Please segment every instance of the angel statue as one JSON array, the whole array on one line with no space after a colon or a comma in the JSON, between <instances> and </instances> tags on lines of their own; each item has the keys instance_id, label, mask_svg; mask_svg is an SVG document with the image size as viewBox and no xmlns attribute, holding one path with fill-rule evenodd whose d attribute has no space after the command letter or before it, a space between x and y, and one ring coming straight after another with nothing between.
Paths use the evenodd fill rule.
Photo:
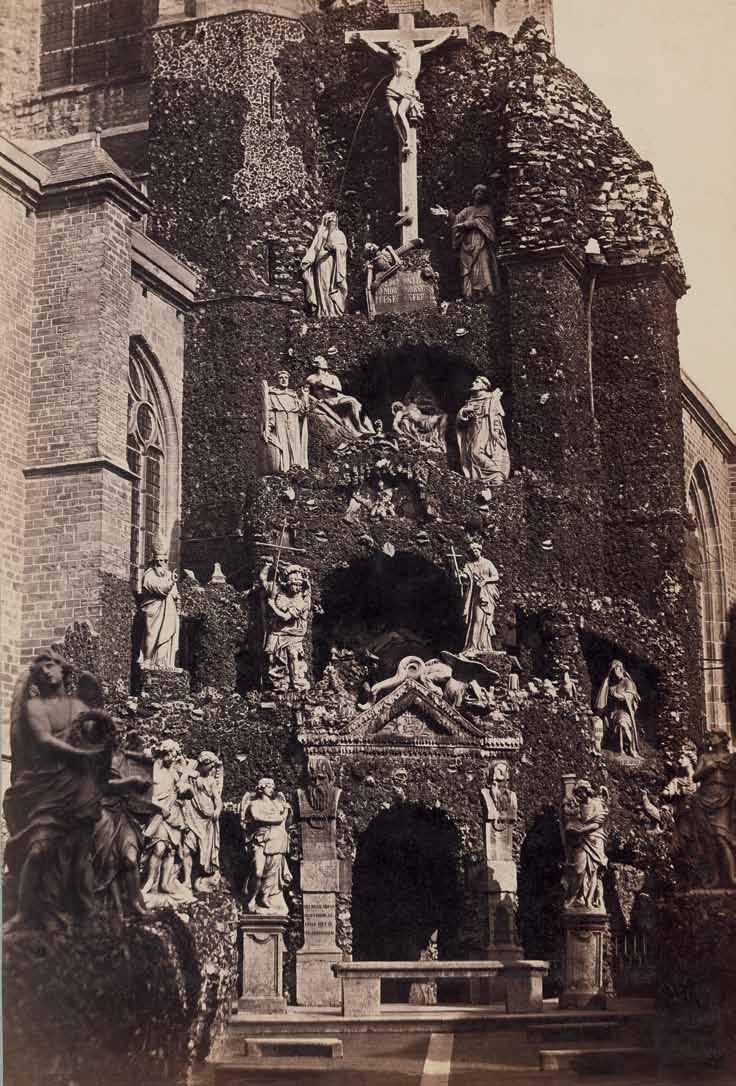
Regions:
<instances>
[{"instance_id":1,"label":"angel statue","mask_svg":"<svg viewBox=\"0 0 736 1086\"><path fill-rule=\"evenodd\" d=\"M4 811L10 835L6 844L5 859L16 900L15 910L5 926L5 932L23 928L67 930L74 921L83 921L94 909L94 881L92 865L93 834L104 796L145 790L149 784L143 777L129 776L111 780L111 760L115 735L112 717L99 707L103 696L95 676L82 672L77 677L77 692L73 696L67 689L74 667L51 648L36 655L16 684L11 711L11 783L4 797Z\"/></svg>"},{"instance_id":2,"label":"angel statue","mask_svg":"<svg viewBox=\"0 0 736 1086\"><path fill-rule=\"evenodd\" d=\"M588 780L570 778L567 783L560 814L563 842L566 854L565 891L565 908L592 912L605 912L602 877L608 862L605 849L607 837L606 825L608 817L608 791L604 786L597 794Z\"/></svg>"},{"instance_id":3,"label":"angel statue","mask_svg":"<svg viewBox=\"0 0 736 1086\"><path fill-rule=\"evenodd\" d=\"M240 809L241 823L245 832L251 869L244 888L247 912L283 916L288 915L288 906L284 896L284 891L292 881L286 858L288 847L288 826L291 819L292 809L282 792L276 792L274 779L262 778L258 783L255 793L246 792L242 799Z\"/></svg>"}]
</instances>

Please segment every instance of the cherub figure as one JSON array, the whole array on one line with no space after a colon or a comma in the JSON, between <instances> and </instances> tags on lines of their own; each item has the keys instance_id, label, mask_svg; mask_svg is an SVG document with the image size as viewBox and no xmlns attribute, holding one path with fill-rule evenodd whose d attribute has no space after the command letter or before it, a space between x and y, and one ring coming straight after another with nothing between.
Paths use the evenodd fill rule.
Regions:
<instances>
[{"instance_id":1,"label":"cherub figure","mask_svg":"<svg viewBox=\"0 0 736 1086\"><path fill-rule=\"evenodd\" d=\"M443 35L423 46L417 46L411 41L397 38L386 43L385 48L357 32L352 37L352 42L361 44L383 58L388 57L394 71L386 90L387 101L404 156L409 154L410 126L414 126L423 118L424 110L415 84L420 72L422 56L438 48L450 39L460 36L457 28L452 28Z\"/></svg>"}]
</instances>

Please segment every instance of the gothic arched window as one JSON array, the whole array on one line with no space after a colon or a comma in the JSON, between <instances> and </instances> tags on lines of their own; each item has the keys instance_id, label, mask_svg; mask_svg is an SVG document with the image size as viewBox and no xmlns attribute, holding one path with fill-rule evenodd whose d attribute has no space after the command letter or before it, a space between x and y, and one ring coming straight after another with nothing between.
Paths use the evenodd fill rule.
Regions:
<instances>
[{"instance_id":1,"label":"gothic arched window","mask_svg":"<svg viewBox=\"0 0 736 1086\"><path fill-rule=\"evenodd\" d=\"M103 81L117 77L138 75L142 70L144 35L149 5L142 0L42 0L40 30L40 86L41 90L73 84Z\"/></svg>"},{"instance_id":2,"label":"gothic arched window","mask_svg":"<svg viewBox=\"0 0 736 1086\"><path fill-rule=\"evenodd\" d=\"M728 727L728 703L725 672L726 599L723 552L717 512L707 469L700 461L693 470L688 491L688 505L695 521L695 532L688 549L688 563L696 585L702 644L702 664L706 701L706 720L709 728Z\"/></svg>"},{"instance_id":3,"label":"gothic arched window","mask_svg":"<svg viewBox=\"0 0 736 1086\"><path fill-rule=\"evenodd\" d=\"M132 578L137 579L152 553L156 537L162 526L162 512L166 507L166 473L165 469L166 445L162 412L145 357L140 347L133 343L130 352L128 386L128 423L127 454L128 466L135 477L132 484L130 557Z\"/></svg>"}]
</instances>

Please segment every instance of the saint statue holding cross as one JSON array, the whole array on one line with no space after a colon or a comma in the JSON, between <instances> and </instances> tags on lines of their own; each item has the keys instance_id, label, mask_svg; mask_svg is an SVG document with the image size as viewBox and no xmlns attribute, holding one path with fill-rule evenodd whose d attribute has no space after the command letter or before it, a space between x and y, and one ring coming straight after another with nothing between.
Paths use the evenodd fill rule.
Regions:
<instances>
[{"instance_id":1,"label":"saint statue holding cross","mask_svg":"<svg viewBox=\"0 0 736 1086\"><path fill-rule=\"evenodd\" d=\"M351 42L361 44L380 56L389 58L393 68L393 75L386 89L386 96L394 125L398 135L404 156L409 154L411 133L410 125L414 125L423 118L424 110L416 86L416 81L420 72L422 55L438 48L450 39L460 37L459 28L449 28L423 46L416 45L412 39L405 40L397 36L387 42L385 48L358 32L353 34Z\"/></svg>"}]
</instances>

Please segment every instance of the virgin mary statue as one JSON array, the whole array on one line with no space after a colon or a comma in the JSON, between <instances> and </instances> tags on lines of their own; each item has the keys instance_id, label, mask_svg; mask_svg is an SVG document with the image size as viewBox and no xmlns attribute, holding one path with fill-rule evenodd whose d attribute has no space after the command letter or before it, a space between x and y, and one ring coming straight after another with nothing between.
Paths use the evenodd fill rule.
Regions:
<instances>
[{"instance_id":1,"label":"virgin mary statue","mask_svg":"<svg viewBox=\"0 0 736 1086\"><path fill-rule=\"evenodd\" d=\"M333 212L326 212L323 216L319 227L307 252L301 262L302 276L305 286L306 303L309 310L319 317L340 317L344 315L347 295L347 239L339 228L337 214Z\"/></svg>"}]
</instances>

